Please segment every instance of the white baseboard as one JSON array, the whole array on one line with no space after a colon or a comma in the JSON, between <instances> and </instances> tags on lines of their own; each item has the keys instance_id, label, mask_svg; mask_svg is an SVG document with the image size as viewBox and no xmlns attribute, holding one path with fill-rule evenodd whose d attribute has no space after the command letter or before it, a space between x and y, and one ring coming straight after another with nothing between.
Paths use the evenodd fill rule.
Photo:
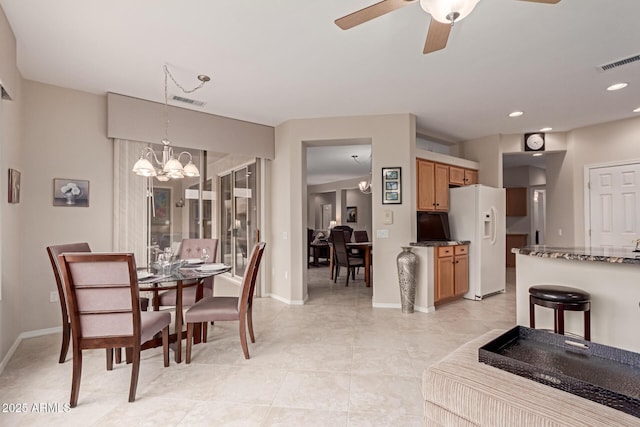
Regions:
<instances>
[{"instance_id":1,"label":"white baseboard","mask_svg":"<svg viewBox=\"0 0 640 427\"><path fill-rule=\"evenodd\" d=\"M62 333L62 327L61 326L57 327L32 331L24 332L19 335L16 340L7 353L0 364L0 375L2 373L21 342L24 339L47 335L58 333Z\"/></svg>"},{"instance_id":2,"label":"white baseboard","mask_svg":"<svg viewBox=\"0 0 640 427\"><path fill-rule=\"evenodd\" d=\"M265 295L265 297L268 297L284 303L290 305L304 305L304 301L300 300L289 300L275 294L267 294L269 295Z\"/></svg>"}]
</instances>

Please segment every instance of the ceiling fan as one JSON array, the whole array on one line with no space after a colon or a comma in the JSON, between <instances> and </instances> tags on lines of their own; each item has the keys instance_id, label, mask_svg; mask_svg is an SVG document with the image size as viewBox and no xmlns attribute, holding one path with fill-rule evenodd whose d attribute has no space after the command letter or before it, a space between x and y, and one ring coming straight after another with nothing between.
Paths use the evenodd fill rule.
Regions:
<instances>
[{"instance_id":1,"label":"ceiling fan","mask_svg":"<svg viewBox=\"0 0 640 427\"><path fill-rule=\"evenodd\" d=\"M440 50L446 46L451 28L454 24L469 15L480 0L420 0L421 7L432 16L423 52L425 54ZM384 0L370 6L335 20L335 22L341 29L346 30L376 18L413 3L418 0ZM539 3L556 4L561 0L520 0Z\"/></svg>"}]
</instances>

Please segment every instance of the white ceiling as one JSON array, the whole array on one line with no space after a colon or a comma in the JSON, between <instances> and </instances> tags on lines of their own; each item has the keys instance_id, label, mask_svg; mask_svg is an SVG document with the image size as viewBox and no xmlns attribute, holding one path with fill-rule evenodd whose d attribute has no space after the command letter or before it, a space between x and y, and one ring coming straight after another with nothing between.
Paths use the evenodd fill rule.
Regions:
<instances>
[{"instance_id":1,"label":"white ceiling","mask_svg":"<svg viewBox=\"0 0 640 427\"><path fill-rule=\"evenodd\" d=\"M344 180L356 177L365 177L369 176L371 169L371 145L368 139L361 144L353 145L359 141L356 140L341 142L339 141L331 142L332 146L313 146L307 148L307 185L314 185ZM357 156L355 160L352 156Z\"/></svg>"},{"instance_id":2,"label":"white ceiling","mask_svg":"<svg viewBox=\"0 0 640 427\"><path fill-rule=\"evenodd\" d=\"M562 0L557 6L513 0L482 0L468 18L454 25L446 50L426 55L421 54L430 19L417 2L345 32L332 23L337 18L372 4L377 0L181 0L27 0L0 0L18 41L18 66L24 78L99 94L113 92L163 103L163 65L167 63L179 82L187 89L196 85L196 74L210 74L212 81L190 97L207 103L199 111L275 126L289 119L408 112L416 114L418 129L449 141L467 140L494 134L525 133L550 125L556 132L633 116L633 109L640 106L640 62L602 73L595 67L640 53L639 0ZM630 83L627 89L610 93L604 89L618 80ZM524 117L508 119L507 112L523 109ZM170 86L170 94L181 94L174 86Z\"/></svg>"}]
</instances>

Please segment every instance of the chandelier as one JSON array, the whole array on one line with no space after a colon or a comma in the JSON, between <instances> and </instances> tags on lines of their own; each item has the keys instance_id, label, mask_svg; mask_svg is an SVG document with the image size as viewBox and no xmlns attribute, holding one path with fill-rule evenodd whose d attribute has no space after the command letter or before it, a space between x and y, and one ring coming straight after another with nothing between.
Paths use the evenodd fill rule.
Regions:
<instances>
[{"instance_id":1,"label":"chandelier","mask_svg":"<svg viewBox=\"0 0 640 427\"><path fill-rule=\"evenodd\" d=\"M372 181L371 171L370 171L368 180L364 180L359 182L358 186L360 191L365 194L371 194L372 190L372 185L371 181ZM351 157L353 158L356 163L360 164L361 163L357 160L358 156L359 155L352 155Z\"/></svg>"},{"instance_id":2,"label":"chandelier","mask_svg":"<svg viewBox=\"0 0 640 427\"><path fill-rule=\"evenodd\" d=\"M171 78L175 85L182 90L185 94L192 93L203 87L206 82L210 81L210 77L205 75L198 75L197 78L201 83L193 89L187 90L178 83L165 64L164 69L164 94L165 106L164 110L165 116L165 136L161 142L163 146L162 152L160 158L152 148L148 146L143 149L139 158L134 165L132 171L138 175L146 177L154 177L160 181L167 181L170 179L180 179L186 177L199 177L200 173L193 161L191 153L184 151L175 156L168 135L169 126L168 103L168 78ZM188 160L187 164L183 166L179 159L183 156L188 156Z\"/></svg>"}]
</instances>

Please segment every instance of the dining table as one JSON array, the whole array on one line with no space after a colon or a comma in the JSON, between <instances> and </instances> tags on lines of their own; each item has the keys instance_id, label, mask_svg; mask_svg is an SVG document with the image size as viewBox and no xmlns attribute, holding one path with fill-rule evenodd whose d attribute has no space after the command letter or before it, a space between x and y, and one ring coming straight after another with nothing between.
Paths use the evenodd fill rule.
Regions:
<instances>
[{"instance_id":1,"label":"dining table","mask_svg":"<svg viewBox=\"0 0 640 427\"><path fill-rule=\"evenodd\" d=\"M346 243L347 249L356 249L364 251L364 263L365 281L366 287L371 287L371 266L372 256L373 242L350 242ZM333 279L334 269L334 249L333 244L330 244L330 269L331 279Z\"/></svg>"},{"instance_id":2,"label":"dining table","mask_svg":"<svg viewBox=\"0 0 640 427\"><path fill-rule=\"evenodd\" d=\"M182 339L186 339L186 331L183 331L183 289L198 286L196 293L196 301L203 297L203 283L205 278L222 274L231 270L231 266L218 263L185 263L184 265L165 274L154 272L154 268L138 268L138 283L140 292L153 292L153 303L149 305L155 310L159 309L157 302L159 292L176 289L175 320L174 333L170 335L170 341L175 352L175 363L182 363ZM142 349L162 346L162 337L156 337L143 345ZM195 343L200 342L202 334L195 333Z\"/></svg>"}]
</instances>

